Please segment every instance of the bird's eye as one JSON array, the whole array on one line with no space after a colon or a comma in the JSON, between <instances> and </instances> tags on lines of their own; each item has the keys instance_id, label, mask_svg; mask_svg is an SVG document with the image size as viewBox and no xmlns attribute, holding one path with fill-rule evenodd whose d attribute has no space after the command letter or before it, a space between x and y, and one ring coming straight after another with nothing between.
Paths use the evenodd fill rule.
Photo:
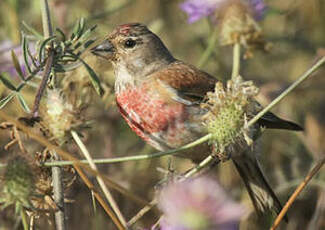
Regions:
<instances>
[{"instance_id":1,"label":"bird's eye","mask_svg":"<svg viewBox=\"0 0 325 230\"><path fill-rule=\"evenodd\" d=\"M127 48L132 48L136 45L136 41L131 39L129 39L125 41L124 46Z\"/></svg>"}]
</instances>

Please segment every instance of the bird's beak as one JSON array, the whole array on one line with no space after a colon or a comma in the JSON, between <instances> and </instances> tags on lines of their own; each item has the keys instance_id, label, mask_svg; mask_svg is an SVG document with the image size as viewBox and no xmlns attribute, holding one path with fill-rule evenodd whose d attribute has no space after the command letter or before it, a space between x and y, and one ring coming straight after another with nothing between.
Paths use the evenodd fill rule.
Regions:
<instances>
[{"instance_id":1,"label":"bird's beak","mask_svg":"<svg viewBox=\"0 0 325 230\"><path fill-rule=\"evenodd\" d=\"M115 49L114 47L109 40L105 39L102 43L91 49L91 51L94 55L102 57L106 59L110 59L113 56Z\"/></svg>"}]
</instances>

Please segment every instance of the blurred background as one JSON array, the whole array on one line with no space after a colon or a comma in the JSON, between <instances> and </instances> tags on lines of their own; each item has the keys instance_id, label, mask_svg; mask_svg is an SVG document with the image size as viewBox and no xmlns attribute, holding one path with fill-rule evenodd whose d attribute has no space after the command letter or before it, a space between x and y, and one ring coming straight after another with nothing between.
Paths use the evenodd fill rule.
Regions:
<instances>
[{"instance_id":1,"label":"blurred background","mask_svg":"<svg viewBox=\"0 0 325 230\"><path fill-rule=\"evenodd\" d=\"M216 45L210 57L202 63L202 56L206 49L213 30L213 24L206 18L192 24L187 24L187 15L178 7L182 1L168 0L50 0L50 5L54 27L58 27L68 33L79 18L84 17L88 26L97 24L96 37L101 38L110 32L116 25L131 22L140 22L148 25L151 30L158 34L175 57L195 65L199 63L202 69L220 79L227 79L231 76L232 56L232 48ZM253 57L242 62L241 75L247 80L253 80L261 89L258 99L262 105L266 105L294 81L321 56L325 54L325 2L321 0L266 0L268 8L264 18L260 23L266 40L272 45L269 52L255 52ZM302 133L298 133L276 130L267 130L261 138L260 161L265 174L280 200L284 203L311 168L325 154L325 68L323 67L275 107L272 111L281 117L301 124L306 130ZM83 57L99 76L106 92L103 98L93 94L85 115L86 119L93 121L88 129L82 131L84 142L94 158L104 158L151 153L155 151L132 132L119 114L115 105L113 92L114 76L108 62L87 56ZM181 173L193 166L190 161L173 157L164 157L159 159L113 164L99 165L99 171L148 202L153 199L156 185L165 178L164 172L171 163L177 173ZM0 5L0 72L12 62L7 51L13 48L19 53L21 37L22 21L42 32L40 6L39 1L19 0L1 0ZM310 183L298 198L288 212L290 223L281 225L280 229L325 229L325 175L323 169ZM116 229L99 205L95 215L93 210L90 191L78 177L75 182L67 189L66 198L72 202L67 203L67 223L70 229ZM247 192L232 163L226 162L219 165L210 172L229 193L232 198L252 208ZM128 220L144 206L117 192L112 192L124 215ZM19 229L13 208L7 208L0 212L0 230L11 229ZM267 229L272 220L257 221L253 211L250 215L240 223L240 229ZM3 146L11 140L7 130L0 130L0 160L4 164L17 149L16 147L4 152ZM69 83L74 82L79 87L88 82L88 74L82 67L64 77ZM155 208L137 222L135 229L147 228L157 221L159 214L158 209ZM16 118L27 115L14 100L2 110ZM35 229L55 229L51 216L42 216L35 220ZM22 92L31 107L36 90L31 88ZM78 148L71 141L64 147L79 157ZM35 144L28 142L28 137L23 138L30 153L36 150ZM9 94L8 90L0 83L0 99ZM13 81L18 79L15 73L6 69L12 76Z\"/></svg>"}]
</instances>

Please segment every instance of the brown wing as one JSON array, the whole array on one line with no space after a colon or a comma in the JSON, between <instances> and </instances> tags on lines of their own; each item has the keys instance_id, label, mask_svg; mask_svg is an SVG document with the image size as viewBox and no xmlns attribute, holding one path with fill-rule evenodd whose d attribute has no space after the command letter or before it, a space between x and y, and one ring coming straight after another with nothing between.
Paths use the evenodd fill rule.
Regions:
<instances>
[{"instance_id":1,"label":"brown wing","mask_svg":"<svg viewBox=\"0 0 325 230\"><path fill-rule=\"evenodd\" d=\"M203 99L207 92L214 91L215 85L218 80L205 72L200 70L193 66L179 61L175 61L166 68L152 74L151 77L156 80L161 82L155 82L159 85L164 84L168 87L158 87L155 89L159 90L159 88L169 89L169 92L166 92L170 95L173 94L172 99L178 102L190 105L200 103ZM292 122L284 120L278 117L272 113L268 112L258 121L259 125L267 128L282 129L294 130L298 131L303 130L300 126Z\"/></svg>"},{"instance_id":2,"label":"brown wing","mask_svg":"<svg viewBox=\"0 0 325 230\"><path fill-rule=\"evenodd\" d=\"M216 79L207 73L198 69L191 65L184 63L180 61L176 61L172 63L167 67L153 74L152 73L152 77L157 80L175 90L175 92L180 99L187 100L193 102L200 102L204 97L208 91L213 91L215 87Z\"/></svg>"}]
</instances>

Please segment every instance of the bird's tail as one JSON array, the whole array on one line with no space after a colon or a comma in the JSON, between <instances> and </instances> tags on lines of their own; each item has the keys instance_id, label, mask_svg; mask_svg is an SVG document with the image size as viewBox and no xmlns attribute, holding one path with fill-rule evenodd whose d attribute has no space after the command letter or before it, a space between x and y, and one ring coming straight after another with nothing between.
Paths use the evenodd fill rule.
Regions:
<instances>
[{"instance_id":1,"label":"bird's tail","mask_svg":"<svg viewBox=\"0 0 325 230\"><path fill-rule=\"evenodd\" d=\"M260 168L256 159L244 154L240 156L232 159L236 167L246 186L251 199L256 211L258 215L262 215L268 210L273 211L278 214L281 210L282 206L275 194L266 180ZM285 219L287 222L287 217Z\"/></svg>"}]
</instances>

